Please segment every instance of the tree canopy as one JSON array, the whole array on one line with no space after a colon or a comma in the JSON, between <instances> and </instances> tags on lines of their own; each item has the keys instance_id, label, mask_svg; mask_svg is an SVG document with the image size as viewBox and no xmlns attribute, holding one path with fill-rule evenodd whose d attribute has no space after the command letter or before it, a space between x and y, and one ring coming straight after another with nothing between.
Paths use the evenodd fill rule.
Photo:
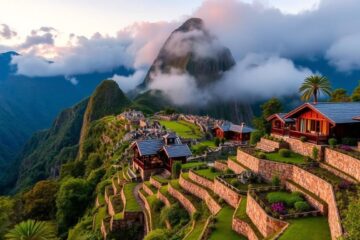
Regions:
<instances>
[{"instance_id":1,"label":"tree canopy","mask_svg":"<svg viewBox=\"0 0 360 240\"><path fill-rule=\"evenodd\" d=\"M320 94L324 94L330 96L331 94L331 86L329 81L326 77L318 75L313 75L308 77L307 77L304 82L299 89L299 91L302 95L301 97L303 101L308 101L313 97L314 102L318 102L318 98Z\"/></svg>"}]
</instances>

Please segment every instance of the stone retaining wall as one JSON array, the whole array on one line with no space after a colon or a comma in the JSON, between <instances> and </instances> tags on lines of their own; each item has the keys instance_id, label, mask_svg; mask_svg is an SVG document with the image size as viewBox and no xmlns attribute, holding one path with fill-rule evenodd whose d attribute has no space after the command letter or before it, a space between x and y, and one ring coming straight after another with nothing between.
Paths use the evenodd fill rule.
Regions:
<instances>
[{"instance_id":1,"label":"stone retaining wall","mask_svg":"<svg viewBox=\"0 0 360 240\"><path fill-rule=\"evenodd\" d=\"M144 183L142 183L142 188L148 195L152 195L156 193L154 192L153 192L151 188L150 188Z\"/></svg>"},{"instance_id":2,"label":"stone retaining wall","mask_svg":"<svg viewBox=\"0 0 360 240\"><path fill-rule=\"evenodd\" d=\"M240 165L235 162L235 161L228 159L227 164L228 164L228 168L234 172L234 173L239 174L247 169L244 168Z\"/></svg>"},{"instance_id":3,"label":"stone retaining wall","mask_svg":"<svg viewBox=\"0 0 360 240\"><path fill-rule=\"evenodd\" d=\"M108 205L108 209L107 207L108 210L108 214L111 216L114 216L115 214L115 210L111 200L109 198L109 201L107 205Z\"/></svg>"},{"instance_id":4,"label":"stone retaining wall","mask_svg":"<svg viewBox=\"0 0 360 240\"><path fill-rule=\"evenodd\" d=\"M191 182L182 177L182 175L180 175L179 182L180 186L187 191L199 198L203 200L206 204L211 213L215 215L216 214L221 210L221 206L216 202L206 189L203 188L194 183Z\"/></svg>"},{"instance_id":5,"label":"stone retaining wall","mask_svg":"<svg viewBox=\"0 0 360 240\"><path fill-rule=\"evenodd\" d=\"M157 194L157 198L162 201L165 205L166 206L168 207L171 206L171 203L167 197L160 192L162 191L158 191Z\"/></svg>"},{"instance_id":6,"label":"stone retaining wall","mask_svg":"<svg viewBox=\"0 0 360 240\"><path fill-rule=\"evenodd\" d=\"M335 175L338 176L343 179L349 182L356 183L358 183L358 181L354 179L354 178L343 172L332 166L331 165L320 162L319 165L320 167L325 169L330 172L331 172Z\"/></svg>"},{"instance_id":7,"label":"stone retaining wall","mask_svg":"<svg viewBox=\"0 0 360 240\"><path fill-rule=\"evenodd\" d=\"M266 144L266 145L271 147L275 149L288 148L289 148L289 144L286 142L279 142L264 138L261 138L261 143ZM282 139L280 138L276 137L279 139Z\"/></svg>"},{"instance_id":8,"label":"stone retaining wall","mask_svg":"<svg viewBox=\"0 0 360 240\"><path fill-rule=\"evenodd\" d=\"M226 171L227 167L228 168L227 164L221 161L218 161L218 160L214 162L214 168L220 171Z\"/></svg>"},{"instance_id":9,"label":"stone retaining wall","mask_svg":"<svg viewBox=\"0 0 360 240\"><path fill-rule=\"evenodd\" d=\"M187 197L185 196L179 191L171 186L171 184L168 185L168 190L169 194L178 200L184 207L188 212L191 217L192 215L192 214L196 212L196 208L195 207Z\"/></svg>"},{"instance_id":10,"label":"stone retaining wall","mask_svg":"<svg viewBox=\"0 0 360 240\"><path fill-rule=\"evenodd\" d=\"M259 239L249 224L235 217L232 221L232 229L237 233L241 235L246 236L248 240L259 240Z\"/></svg>"},{"instance_id":11,"label":"stone retaining wall","mask_svg":"<svg viewBox=\"0 0 360 240\"><path fill-rule=\"evenodd\" d=\"M257 227L263 236L266 238L280 231L285 227L287 227L287 223L283 221L274 218L268 215L265 211L253 198L249 193L247 196L247 203L246 212L249 217L252 221Z\"/></svg>"},{"instance_id":12,"label":"stone retaining wall","mask_svg":"<svg viewBox=\"0 0 360 240\"><path fill-rule=\"evenodd\" d=\"M318 145L308 142L303 142L298 139L282 136L276 135L275 133L274 137L281 138L289 144L290 150L292 150L292 151L302 155L312 157L312 152L314 147L316 147L319 151L319 157L315 160L319 160L323 159L323 146Z\"/></svg>"},{"instance_id":13,"label":"stone retaining wall","mask_svg":"<svg viewBox=\"0 0 360 240\"><path fill-rule=\"evenodd\" d=\"M151 208L149 204L149 203L146 198L140 190L139 193L138 191L139 196L143 202L146 210L148 212L149 218L149 225L147 227L149 232L150 231L152 230L153 223L152 222L152 220Z\"/></svg>"},{"instance_id":14,"label":"stone retaining wall","mask_svg":"<svg viewBox=\"0 0 360 240\"><path fill-rule=\"evenodd\" d=\"M296 192L294 191L300 192L304 195L305 199L314 207L319 210L322 214L326 215L328 210L327 209L327 204L325 203L323 203L311 195L304 191L300 188L292 183L293 182L286 181L285 185L287 189L291 191L292 192Z\"/></svg>"},{"instance_id":15,"label":"stone retaining wall","mask_svg":"<svg viewBox=\"0 0 360 240\"><path fill-rule=\"evenodd\" d=\"M214 182L206 178L199 175L195 172L191 170L189 172L189 178L195 182L211 190L212 191L214 191Z\"/></svg>"},{"instance_id":16,"label":"stone retaining wall","mask_svg":"<svg viewBox=\"0 0 360 240\"><path fill-rule=\"evenodd\" d=\"M343 234L340 218L336 202L333 188L331 184L317 176L316 176L309 172L298 167L293 165L266 160L262 160L252 156L238 149L238 155L237 160L241 163L255 172L258 173L268 180L271 180L272 176L279 175L284 184L286 179L289 179L298 184L305 189L311 192L323 200L328 204L328 220L331 232L332 238L336 239Z\"/></svg>"},{"instance_id":17,"label":"stone retaining wall","mask_svg":"<svg viewBox=\"0 0 360 240\"><path fill-rule=\"evenodd\" d=\"M162 187L162 184L152 177L150 177L150 180L149 180L152 185L159 189L160 188Z\"/></svg>"},{"instance_id":18,"label":"stone retaining wall","mask_svg":"<svg viewBox=\"0 0 360 240\"><path fill-rule=\"evenodd\" d=\"M326 148L325 151L324 159L326 163L342 171L356 179L358 181L360 181L360 160L357 159L345 154L329 148Z\"/></svg>"},{"instance_id":19,"label":"stone retaining wall","mask_svg":"<svg viewBox=\"0 0 360 240\"><path fill-rule=\"evenodd\" d=\"M239 194L222 183L219 180L215 179L214 182L214 193L221 197L222 198L231 206L235 208L237 207L241 198L240 194Z\"/></svg>"}]
</instances>

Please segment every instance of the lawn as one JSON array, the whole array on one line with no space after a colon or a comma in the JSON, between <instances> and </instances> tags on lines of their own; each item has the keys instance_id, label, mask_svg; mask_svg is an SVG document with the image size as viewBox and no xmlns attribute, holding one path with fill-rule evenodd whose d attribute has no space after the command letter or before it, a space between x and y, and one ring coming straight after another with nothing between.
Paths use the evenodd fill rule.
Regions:
<instances>
[{"instance_id":1,"label":"lawn","mask_svg":"<svg viewBox=\"0 0 360 240\"><path fill-rule=\"evenodd\" d=\"M207 164L204 162L187 162L189 163L182 164L182 169L186 169L184 170L194 168L198 166L202 166Z\"/></svg>"},{"instance_id":2,"label":"lawn","mask_svg":"<svg viewBox=\"0 0 360 240\"><path fill-rule=\"evenodd\" d=\"M137 185L139 183L128 183L124 185L124 193L126 198L125 211L130 212L138 212L142 211L142 209L141 207L136 200L136 199L133 193L134 189Z\"/></svg>"},{"instance_id":3,"label":"lawn","mask_svg":"<svg viewBox=\"0 0 360 240\"><path fill-rule=\"evenodd\" d=\"M292 152L291 151L290 157L283 157L277 152L273 152L275 153L266 153L266 159L279 162L288 163L303 164L307 163L304 161L304 157L302 155Z\"/></svg>"},{"instance_id":4,"label":"lawn","mask_svg":"<svg viewBox=\"0 0 360 240\"><path fill-rule=\"evenodd\" d=\"M170 180L163 178L165 177L162 177L158 175L153 175L152 178L157 181L162 185L164 185L168 184L168 181Z\"/></svg>"},{"instance_id":5,"label":"lawn","mask_svg":"<svg viewBox=\"0 0 360 240\"><path fill-rule=\"evenodd\" d=\"M217 221L215 225L215 229L211 234L209 239L212 240L222 239L225 235L227 240L243 239L247 239L245 237L238 234L236 232L232 230L232 218L234 211L234 209L229 206L224 206L221 210L217 215L216 217Z\"/></svg>"},{"instance_id":6,"label":"lawn","mask_svg":"<svg viewBox=\"0 0 360 240\"><path fill-rule=\"evenodd\" d=\"M211 168L206 168L208 169L195 170L194 172L201 176L202 176L210 180L213 180L218 176L222 174L223 173L216 170L213 170L212 172Z\"/></svg>"},{"instance_id":7,"label":"lawn","mask_svg":"<svg viewBox=\"0 0 360 240\"><path fill-rule=\"evenodd\" d=\"M200 151L198 150L204 147L215 148L216 148L216 146L214 142L215 141L202 141L204 142L200 142L197 144L192 146L191 149L194 151Z\"/></svg>"},{"instance_id":8,"label":"lawn","mask_svg":"<svg viewBox=\"0 0 360 240\"><path fill-rule=\"evenodd\" d=\"M279 239L282 240L301 240L305 239L310 240L326 240L331 239L330 230L328 225L328 221L326 217L310 217L306 218L303 218L288 220L290 224L283 234Z\"/></svg>"},{"instance_id":9,"label":"lawn","mask_svg":"<svg viewBox=\"0 0 360 240\"><path fill-rule=\"evenodd\" d=\"M183 121L173 121L159 120L160 124L165 127L165 128L175 132L179 137L186 138L197 139L202 138L203 135L199 127L193 124Z\"/></svg>"}]
</instances>

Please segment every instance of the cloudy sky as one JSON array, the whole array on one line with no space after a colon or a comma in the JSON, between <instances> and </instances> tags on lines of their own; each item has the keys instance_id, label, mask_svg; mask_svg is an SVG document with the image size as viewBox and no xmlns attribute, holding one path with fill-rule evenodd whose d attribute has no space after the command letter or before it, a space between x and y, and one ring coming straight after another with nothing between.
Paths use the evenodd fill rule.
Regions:
<instances>
[{"instance_id":1,"label":"cloudy sky","mask_svg":"<svg viewBox=\"0 0 360 240\"><path fill-rule=\"evenodd\" d=\"M190 17L199 17L203 19L207 28L217 37L218 43L229 48L237 63L235 68L227 74L221 83L232 87L233 92L229 92L228 96L238 96L241 92L251 92L259 86L264 86L265 91L251 93L267 97L275 95L272 89L281 95L296 92L299 84L307 75L312 74L310 70L294 64L294 59L324 59L338 71L349 72L360 69L360 16L357 12L360 8L360 1L356 0L196 0L189 1L177 0L101 0L38 0L34 1L22 0L0 1L0 51L14 50L23 54L13 58L13 63L18 65L18 74L30 76L47 76L64 75L70 79L77 74L109 71L120 65L134 69L135 73L129 77L113 76L123 90L129 90L142 80L161 47L172 31ZM185 91L193 85L189 76L178 76L174 75L178 82L183 82ZM159 75L159 79L168 79L168 76ZM44 58L55 62L50 65ZM195 88L192 95L197 93Z\"/></svg>"}]
</instances>

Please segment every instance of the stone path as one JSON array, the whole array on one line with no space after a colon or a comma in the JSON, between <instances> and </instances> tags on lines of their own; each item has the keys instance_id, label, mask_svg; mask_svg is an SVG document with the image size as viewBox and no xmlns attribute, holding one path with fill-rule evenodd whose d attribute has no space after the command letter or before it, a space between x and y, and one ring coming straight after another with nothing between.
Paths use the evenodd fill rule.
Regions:
<instances>
[{"instance_id":1,"label":"stone path","mask_svg":"<svg viewBox=\"0 0 360 240\"><path fill-rule=\"evenodd\" d=\"M139 195L138 191L141 189L142 185L140 182L134 189L133 191L133 195L134 195L137 202L141 207L144 214L145 223L144 226L144 235L145 237L148 232L147 231L148 221L146 211L147 211L144 204Z\"/></svg>"}]
</instances>

